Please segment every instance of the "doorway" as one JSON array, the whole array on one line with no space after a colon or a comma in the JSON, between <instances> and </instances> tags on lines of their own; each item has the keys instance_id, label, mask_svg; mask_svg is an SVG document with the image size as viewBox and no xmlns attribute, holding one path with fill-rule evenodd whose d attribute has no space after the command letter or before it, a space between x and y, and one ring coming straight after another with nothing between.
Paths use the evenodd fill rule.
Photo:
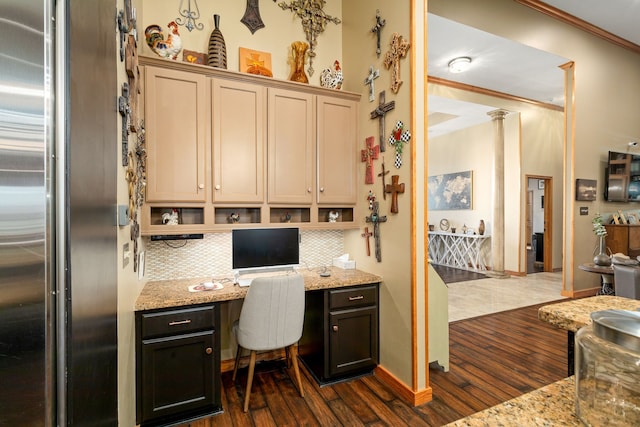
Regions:
<instances>
[{"instance_id":1,"label":"doorway","mask_svg":"<svg viewBox=\"0 0 640 427\"><path fill-rule=\"evenodd\" d=\"M552 229L550 220L552 208L551 204L552 184L552 178L545 176L527 176L525 220L525 227L526 273L529 274L546 271L552 271L551 258L552 250Z\"/></svg>"}]
</instances>

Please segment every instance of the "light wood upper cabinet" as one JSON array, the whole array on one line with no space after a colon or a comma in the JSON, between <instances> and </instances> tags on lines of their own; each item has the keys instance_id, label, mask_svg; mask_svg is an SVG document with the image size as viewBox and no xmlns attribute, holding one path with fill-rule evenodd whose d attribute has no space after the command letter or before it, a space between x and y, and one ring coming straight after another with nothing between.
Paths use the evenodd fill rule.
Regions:
<instances>
[{"instance_id":1,"label":"light wood upper cabinet","mask_svg":"<svg viewBox=\"0 0 640 427\"><path fill-rule=\"evenodd\" d=\"M145 67L145 121L147 152L147 171L146 202L205 202L207 189L206 176L206 150L209 116L207 80L206 76L175 70L150 67Z\"/></svg>"},{"instance_id":2,"label":"light wood upper cabinet","mask_svg":"<svg viewBox=\"0 0 640 427\"><path fill-rule=\"evenodd\" d=\"M268 203L311 205L313 198L314 121L315 122L313 99L311 94L289 90L270 88L268 92L268 115Z\"/></svg>"},{"instance_id":3,"label":"light wood upper cabinet","mask_svg":"<svg viewBox=\"0 0 640 427\"><path fill-rule=\"evenodd\" d=\"M262 202L264 198L264 153L266 122L266 111L265 88L258 85L222 79L212 79L211 100L212 104L213 184L212 198L214 202L251 203Z\"/></svg>"},{"instance_id":4,"label":"light wood upper cabinet","mask_svg":"<svg viewBox=\"0 0 640 427\"><path fill-rule=\"evenodd\" d=\"M358 104L354 101L324 96L317 96L317 163L318 167L317 204L355 204L357 200L356 192L357 186L356 178L357 168L357 132Z\"/></svg>"}]
</instances>

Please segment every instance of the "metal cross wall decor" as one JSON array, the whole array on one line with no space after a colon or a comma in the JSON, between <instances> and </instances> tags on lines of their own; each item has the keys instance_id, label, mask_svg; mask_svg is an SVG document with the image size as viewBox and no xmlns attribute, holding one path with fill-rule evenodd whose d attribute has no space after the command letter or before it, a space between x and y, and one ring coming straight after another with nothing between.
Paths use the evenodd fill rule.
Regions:
<instances>
[{"instance_id":1,"label":"metal cross wall decor","mask_svg":"<svg viewBox=\"0 0 640 427\"><path fill-rule=\"evenodd\" d=\"M390 101L389 103L385 103L386 98L385 91L381 91L379 97L379 104L377 108L370 113L370 119L379 119L379 129L380 151L382 152L386 151L385 140L385 125L384 120L386 113L390 111L395 108L395 101Z\"/></svg>"},{"instance_id":2,"label":"metal cross wall decor","mask_svg":"<svg viewBox=\"0 0 640 427\"><path fill-rule=\"evenodd\" d=\"M385 180L385 176L391 172L386 170L385 169L384 157L383 156L382 165L382 171L377 175L382 178L382 182L383 198L384 199L386 200L386 192L385 194L386 187Z\"/></svg>"},{"instance_id":3,"label":"metal cross wall decor","mask_svg":"<svg viewBox=\"0 0 640 427\"><path fill-rule=\"evenodd\" d=\"M381 52L380 39L382 27L384 27L386 23L386 19L381 19L379 10L376 10L376 25L370 29L372 33L376 33L377 41L377 46L376 53L378 57L380 56Z\"/></svg>"},{"instance_id":4,"label":"metal cross wall decor","mask_svg":"<svg viewBox=\"0 0 640 427\"><path fill-rule=\"evenodd\" d=\"M370 70L368 76L366 77L364 81L365 85L369 85L369 100L370 102L374 101L375 97L374 92L375 92L374 81L376 79L379 77L379 69L375 71L373 66L370 66Z\"/></svg>"},{"instance_id":5,"label":"metal cross wall decor","mask_svg":"<svg viewBox=\"0 0 640 427\"><path fill-rule=\"evenodd\" d=\"M241 21L251 32L253 34L259 29L264 28L265 26L260 15L259 6L259 0L247 0L245 13L241 20Z\"/></svg>"},{"instance_id":6,"label":"metal cross wall decor","mask_svg":"<svg viewBox=\"0 0 640 427\"><path fill-rule=\"evenodd\" d=\"M405 56L410 47L410 43L404 39L402 35L394 32L390 46L390 50L385 54L384 63L385 67L388 69L392 66L391 78L392 76L392 83L391 90L397 94L402 83L403 83L400 77L400 59Z\"/></svg>"},{"instance_id":7,"label":"metal cross wall decor","mask_svg":"<svg viewBox=\"0 0 640 427\"><path fill-rule=\"evenodd\" d=\"M118 110L122 118L121 136L122 140L122 146L121 150L122 156L122 166L129 166L128 147L129 123L131 111L129 103L129 86L127 82L122 83L122 95L118 99Z\"/></svg>"},{"instance_id":8,"label":"metal cross wall decor","mask_svg":"<svg viewBox=\"0 0 640 427\"><path fill-rule=\"evenodd\" d=\"M379 216L379 202L375 201L373 205L373 211L370 216L365 218L367 223L373 223L373 234L375 242L375 252L377 261L381 263L381 253L380 238L379 223L388 221L386 216Z\"/></svg>"},{"instance_id":9,"label":"metal cross wall decor","mask_svg":"<svg viewBox=\"0 0 640 427\"><path fill-rule=\"evenodd\" d=\"M297 15L302 21L302 26L308 42L310 46L309 53L309 66L307 70L311 77L314 72L312 65L315 55L315 48L317 44L317 36L324 31L328 22L332 22L339 25L342 21L338 18L328 15L322 10L326 2L325 0L292 0L289 5L284 2L277 3L284 10L289 9Z\"/></svg>"},{"instance_id":10,"label":"metal cross wall decor","mask_svg":"<svg viewBox=\"0 0 640 427\"><path fill-rule=\"evenodd\" d=\"M374 146L374 137L366 137L366 148L361 150L361 161L366 163L365 180L365 184L374 184L374 175L373 160L379 158L380 149L379 145Z\"/></svg>"}]
</instances>

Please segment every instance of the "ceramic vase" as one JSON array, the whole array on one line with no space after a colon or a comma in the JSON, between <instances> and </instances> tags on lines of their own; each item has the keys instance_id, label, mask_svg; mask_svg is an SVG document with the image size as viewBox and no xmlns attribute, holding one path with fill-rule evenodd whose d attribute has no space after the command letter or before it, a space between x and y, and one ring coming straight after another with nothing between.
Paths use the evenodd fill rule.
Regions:
<instances>
[{"instance_id":1,"label":"ceramic vase","mask_svg":"<svg viewBox=\"0 0 640 427\"><path fill-rule=\"evenodd\" d=\"M478 229L478 234L480 235L484 235L485 229L485 224L483 220L480 220L479 226Z\"/></svg>"},{"instance_id":2,"label":"ceramic vase","mask_svg":"<svg viewBox=\"0 0 640 427\"><path fill-rule=\"evenodd\" d=\"M594 257L593 261L595 265L600 266L611 266L611 258L607 255L606 250L605 236L599 236L598 254Z\"/></svg>"},{"instance_id":3,"label":"ceramic vase","mask_svg":"<svg viewBox=\"0 0 640 427\"><path fill-rule=\"evenodd\" d=\"M216 14L214 17L214 29L210 36L208 48L208 65L213 67L227 69L227 56L225 40L219 28L220 16Z\"/></svg>"}]
</instances>

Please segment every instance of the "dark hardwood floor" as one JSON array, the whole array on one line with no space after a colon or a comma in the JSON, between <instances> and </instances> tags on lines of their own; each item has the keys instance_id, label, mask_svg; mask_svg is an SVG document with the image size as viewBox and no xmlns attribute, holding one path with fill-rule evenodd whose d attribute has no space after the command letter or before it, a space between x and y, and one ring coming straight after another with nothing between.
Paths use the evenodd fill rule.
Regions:
<instances>
[{"instance_id":1,"label":"dark hardwood floor","mask_svg":"<svg viewBox=\"0 0 640 427\"><path fill-rule=\"evenodd\" d=\"M452 283L457 282L488 278L485 274L480 273L456 268L443 265L432 264L435 270L445 283Z\"/></svg>"},{"instance_id":2,"label":"dark hardwood floor","mask_svg":"<svg viewBox=\"0 0 640 427\"><path fill-rule=\"evenodd\" d=\"M239 371L237 383L232 383L230 372L222 374L222 402L225 413L186 425L181 427L247 426L441 426L566 377L566 333L536 319L538 305L450 323L450 372L444 372L436 367L430 369L430 384L433 389L433 401L416 407L409 407L373 375L320 388L303 367L303 385L305 397L301 398L283 367L271 363L257 369L248 413L241 412L246 380L246 369Z\"/></svg>"}]
</instances>

